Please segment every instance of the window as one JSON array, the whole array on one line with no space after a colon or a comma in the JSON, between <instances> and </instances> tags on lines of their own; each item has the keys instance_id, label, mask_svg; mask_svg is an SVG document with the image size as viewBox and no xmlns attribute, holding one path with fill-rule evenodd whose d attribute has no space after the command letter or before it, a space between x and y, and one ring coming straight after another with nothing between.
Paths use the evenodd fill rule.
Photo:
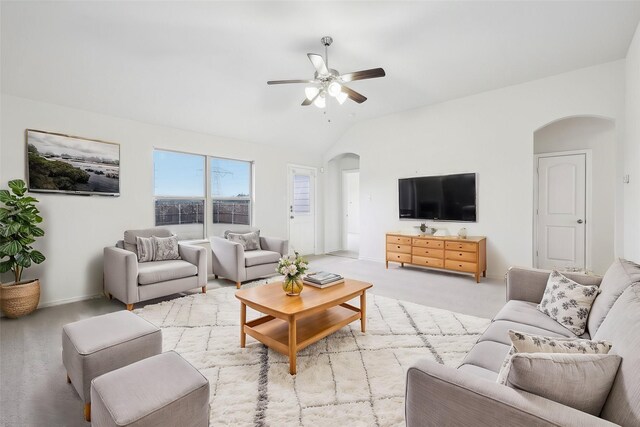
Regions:
<instances>
[{"instance_id":1,"label":"window","mask_svg":"<svg viewBox=\"0 0 640 427\"><path fill-rule=\"evenodd\" d=\"M182 240L203 238L207 230L216 224L230 224L251 225L252 211L252 162L161 150L154 150L154 161L155 224L170 229Z\"/></svg>"},{"instance_id":2,"label":"window","mask_svg":"<svg viewBox=\"0 0 640 427\"><path fill-rule=\"evenodd\" d=\"M204 237L205 203L205 156L168 151L154 150L154 183L155 205L155 224L169 229L173 232L182 240L200 238Z\"/></svg>"},{"instance_id":3,"label":"window","mask_svg":"<svg viewBox=\"0 0 640 427\"><path fill-rule=\"evenodd\" d=\"M252 176L252 162L210 157L210 192L212 200L212 220L214 224L236 224L251 225L251 198Z\"/></svg>"},{"instance_id":4,"label":"window","mask_svg":"<svg viewBox=\"0 0 640 427\"><path fill-rule=\"evenodd\" d=\"M310 214L311 212L310 188L311 176L300 174L302 175L295 174L293 177L293 201L292 212L295 214Z\"/></svg>"}]
</instances>

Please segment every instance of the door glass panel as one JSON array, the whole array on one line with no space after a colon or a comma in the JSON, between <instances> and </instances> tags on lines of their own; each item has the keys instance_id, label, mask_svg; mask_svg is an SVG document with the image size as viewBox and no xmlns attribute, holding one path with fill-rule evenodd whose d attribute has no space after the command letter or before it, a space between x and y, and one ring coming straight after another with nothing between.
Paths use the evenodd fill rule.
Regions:
<instances>
[{"instance_id":1,"label":"door glass panel","mask_svg":"<svg viewBox=\"0 0 640 427\"><path fill-rule=\"evenodd\" d=\"M292 212L297 215L304 214L310 214L311 210L310 185L310 175L300 175L294 174L293 179L293 205Z\"/></svg>"}]
</instances>

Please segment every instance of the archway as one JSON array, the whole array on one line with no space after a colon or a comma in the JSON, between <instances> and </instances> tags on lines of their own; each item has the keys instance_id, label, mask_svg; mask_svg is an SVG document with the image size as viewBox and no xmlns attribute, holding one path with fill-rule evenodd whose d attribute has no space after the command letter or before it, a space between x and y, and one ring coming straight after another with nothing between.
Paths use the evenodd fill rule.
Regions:
<instances>
[{"instance_id":1,"label":"archway","mask_svg":"<svg viewBox=\"0 0 640 427\"><path fill-rule=\"evenodd\" d=\"M534 131L534 159L536 166L534 170L534 266L544 268L583 269L603 274L614 259L615 249L616 163L616 145L615 122L607 118L588 116L561 118Z\"/></svg>"},{"instance_id":2,"label":"archway","mask_svg":"<svg viewBox=\"0 0 640 427\"><path fill-rule=\"evenodd\" d=\"M358 258L359 254L360 218L359 170L360 166L360 156L353 153L343 153L328 160L325 178L325 248L327 253L334 255Z\"/></svg>"}]
</instances>

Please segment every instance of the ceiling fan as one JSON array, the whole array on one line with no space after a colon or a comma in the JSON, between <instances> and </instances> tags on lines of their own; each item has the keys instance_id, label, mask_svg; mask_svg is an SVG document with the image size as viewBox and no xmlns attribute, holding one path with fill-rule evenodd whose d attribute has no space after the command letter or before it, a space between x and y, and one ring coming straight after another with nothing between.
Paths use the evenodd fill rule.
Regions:
<instances>
[{"instance_id":1,"label":"ceiling fan","mask_svg":"<svg viewBox=\"0 0 640 427\"><path fill-rule=\"evenodd\" d=\"M315 69L314 79L282 80L268 81L267 85L299 83L311 84L305 88L305 93L306 97L301 106L307 106L313 104L319 108L324 108L326 104L326 95L333 97L342 105L348 98L358 103L362 103L368 99L366 97L345 85L345 83L360 80L382 77L386 75L382 68L377 68L347 73L342 75L335 69L329 68L328 53L328 47L332 44L333 40L330 36L321 37L321 42L325 47L325 58L318 54L308 53L307 55Z\"/></svg>"}]
</instances>

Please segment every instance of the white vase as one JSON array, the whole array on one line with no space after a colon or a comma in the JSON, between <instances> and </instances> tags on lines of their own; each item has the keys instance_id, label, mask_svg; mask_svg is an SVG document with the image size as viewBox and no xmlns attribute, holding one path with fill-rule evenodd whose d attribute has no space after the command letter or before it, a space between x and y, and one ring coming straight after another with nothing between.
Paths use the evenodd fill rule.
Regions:
<instances>
[{"instance_id":1,"label":"white vase","mask_svg":"<svg viewBox=\"0 0 640 427\"><path fill-rule=\"evenodd\" d=\"M459 238L466 239L468 234L467 231L468 230L464 227L459 230L458 235Z\"/></svg>"}]
</instances>

